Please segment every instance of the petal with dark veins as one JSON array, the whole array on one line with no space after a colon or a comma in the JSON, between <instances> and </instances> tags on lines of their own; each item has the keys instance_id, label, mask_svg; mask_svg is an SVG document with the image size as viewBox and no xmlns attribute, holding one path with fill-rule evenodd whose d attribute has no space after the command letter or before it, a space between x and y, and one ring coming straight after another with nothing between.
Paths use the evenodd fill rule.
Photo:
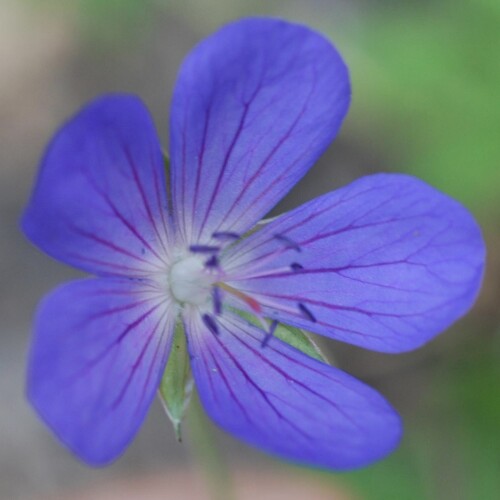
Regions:
<instances>
[{"instance_id":1,"label":"petal with dark veins","mask_svg":"<svg viewBox=\"0 0 500 500\"><path fill-rule=\"evenodd\" d=\"M329 41L308 28L279 20L252 18L231 23L201 42L186 58L180 70L171 105L170 148L174 212L178 215L178 223L186 242L207 244L215 232L243 234L271 209L311 167L336 136L348 108L350 93L348 73L343 61Z\"/></svg>"},{"instance_id":2,"label":"petal with dark veins","mask_svg":"<svg viewBox=\"0 0 500 500\"><path fill-rule=\"evenodd\" d=\"M81 459L92 465L103 465L117 458L133 438L143 420L155 394L165 365L171 342L174 318L164 297L143 284L123 280L94 279L73 282L60 287L44 299L37 314L28 370L27 385L28 398L42 418L60 440Z\"/></svg>"},{"instance_id":3,"label":"petal with dark veins","mask_svg":"<svg viewBox=\"0 0 500 500\"><path fill-rule=\"evenodd\" d=\"M53 257L91 273L101 275L142 276L164 269L172 232L168 215L165 174L159 141L149 113L138 97L118 94L100 97L89 104L59 130L50 144L42 161L36 184L22 222L24 232L33 243Z\"/></svg>"},{"instance_id":4,"label":"petal with dark veins","mask_svg":"<svg viewBox=\"0 0 500 500\"><path fill-rule=\"evenodd\" d=\"M186 326L193 373L202 403L210 417L225 430L253 446L290 461L323 468L350 469L366 465L385 456L397 446L401 433L400 419L388 403L374 390L340 370L313 359L273 336L262 346L267 334L239 318L227 314L217 318L219 334L215 335L197 318L188 318Z\"/></svg>"},{"instance_id":5,"label":"petal with dark veins","mask_svg":"<svg viewBox=\"0 0 500 500\"><path fill-rule=\"evenodd\" d=\"M420 346L448 327L471 307L480 288L485 258L485 248L480 229L468 211L457 202L417 179L405 175L379 174L360 179L346 187L318 198L276 219L243 241L235 244L220 261L228 276L228 284L258 301L262 307L264 315L307 330L370 349L388 352L406 351ZM283 238L293 241L301 251L283 244Z\"/></svg>"}]
</instances>

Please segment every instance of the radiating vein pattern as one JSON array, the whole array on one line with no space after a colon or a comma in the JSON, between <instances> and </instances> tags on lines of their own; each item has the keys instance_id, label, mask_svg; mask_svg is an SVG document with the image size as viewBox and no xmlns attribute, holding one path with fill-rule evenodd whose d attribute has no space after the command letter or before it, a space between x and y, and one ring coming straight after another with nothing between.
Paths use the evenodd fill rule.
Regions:
<instances>
[{"instance_id":1,"label":"radiating vein pattern","mask_svg":"<svg viewBox=\"0 0 500 500\"><path fill-rule=\"evenodd\" d=\"M283 215L243 241L230 248L222 260L230 285L255 298L263 307L267 314L275 319L351 343L382 351L395 352L414 348L430 339L468 309L477 292L483 269L484 253L479 229L467 211L453 200L415 179L402 175L381 174L360 179L349 186L319 198ZM286 245L276 239L276 234L293 242L295 246ZM295 259L300 266L289 266Z\"/></svg>"},{"instance_id":2,"label":"radiating vein pattern","mask_svg":"<svg viewBox=\"0 0 500 500\"><path fill-rule=\"evenodd\" d=\"M253 226L305 173L331 141L339 128L346 111L350 96L347 72L341 59L328 42L299 27L283 23L256 22L247 25L231 24L198 46L186 59L181 68L173 98L171 117L171 158L173 202L184 237L193 242L207 242L214 231L230 231L242 234Z\"/></svg>"},{"instance_id":3,"label":"radiating vein pattern","mask_svg":"<svg viewBox=\"0 0 500 500\"><path fill-rule=\"evenodd\" d=\"M312 463L325 467L346 468L361 460L373 460L376 456L384 454L399 440L399 419L389 405L373 390L339 370L312 359L273 337L266 347L262 348L263 332L239 318L227 314L220 322L220 336L204 336L203 326L198 320L189 321L186 325L189 334L193 371L203 404L211 417L222 427L253 445L295 461Z\"/></svg>"}]
</instances>

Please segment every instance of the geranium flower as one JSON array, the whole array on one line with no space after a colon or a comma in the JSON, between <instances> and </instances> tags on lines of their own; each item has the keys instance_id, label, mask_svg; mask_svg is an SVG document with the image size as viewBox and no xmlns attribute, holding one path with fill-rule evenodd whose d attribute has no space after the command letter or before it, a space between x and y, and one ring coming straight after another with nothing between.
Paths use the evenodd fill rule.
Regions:
<instances>
[{"instance_id":1,"label":"geranium flower","mask_svg":"<svg viewBox=\"0 0 500 500\"><path fill-rule=\"evenodd\" d=\"M480 287L485 250L478 225L460 204L418 180L405 175L383 174L368 176L252 229L309 169L335 137L349 106L350 89L347 70L336 49L323 37L307 28L278 20L248 19L230 24L199 44L182 63L171 106L170 169L171 198L167 194L164 161L154 125L143 103L133 95L107 95L93 101L61 128L49 145L22 224L30 241L54 258L97 276L63 285L44 299L37 314L28 372L28 397L42 418L63 443L89 464L104 464L116 458L130 442L142 422L156 392L169 355L175 324L184 325L194 380L206 412L222 428L250 444L291 461L341 470L364 465L392 451L401 435L400 418L379 393L336 368L308 356L273 335L281 323L377 351L396 353L416 348L433 338L469 309Z\"/></svg>"}]
</instances>

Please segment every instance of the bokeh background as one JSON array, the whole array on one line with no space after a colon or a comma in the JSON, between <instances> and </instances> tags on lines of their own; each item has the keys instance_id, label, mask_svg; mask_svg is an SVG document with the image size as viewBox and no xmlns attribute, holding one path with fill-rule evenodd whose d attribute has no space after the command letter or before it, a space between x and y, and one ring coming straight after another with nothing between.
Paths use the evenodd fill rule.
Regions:
<instances>
[{"instance_id":1,"label":"bokeh background","mask_svg":"<svg viewBox=\"0 0 500 500\"><path fill-rule=\"evenodd\" d=\"M0 499L16 499L236 499L416 499L493 500L500 498L500 98L500 2L493 0L189 0L0 0L0 329ZM58 283L78 276L76 272L52 261L30 246L19 232L18 219L31 187L41 152L57 126L90 98L108 91L128 91L140 94L152 111L165 144L168 137L167 122L169 102L176 71L184 55L197 41L230 19L256 14L282 17L310 25L324 32L340 48L352 72L353 105L340 135L315 168L276 210L281 211L370 172L393 171L413 173L457 198L472 210L482 225L490 253L483 290L472 312L443 335L416 352L396 356L373 353L332 342L322 344L342 368L380 389L404 416L406 431L400 449L384 461L360 471L338 474L307 470L283 464L231 440L194 411L190 416L184 442L179 444L159 404L155 403L147 421L125 456L106 469L94 470L81 465L52 438L24 400L24 370L32 317L39 298Z\"/></svg>"}]
</instances>

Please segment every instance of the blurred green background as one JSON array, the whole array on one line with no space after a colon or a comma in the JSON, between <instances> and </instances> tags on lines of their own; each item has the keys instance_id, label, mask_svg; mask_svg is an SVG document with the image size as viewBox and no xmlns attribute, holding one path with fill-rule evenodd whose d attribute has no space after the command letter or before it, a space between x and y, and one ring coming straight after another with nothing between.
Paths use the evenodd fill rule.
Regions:
<instances>
[{"instance_id":1,"label":"blurred green background","mask_svg":"<svg viewBox=\"0 0 500 500\"><path fill-rule=\"evenodd\" d=\"M0 0L0 222L1 309L0 364L0 499L114 499L296 499L487 499L500 499L500 164L500 2L496 0L261 0ZM410 172L455 197L471 209L481 223L490 253L482 294L472 312L443 335L416 352L395 356L373 353L332 342L322 343L342 368L380 389L404 416L406 432L400 449L387 459L364 470L339 475L290 467L236 443L195 414L186 444L177 444L170 424L157 403L127 455L105 470L92 470L82 466L55 442L32 412L23 398L24 366L33 311L39 298L56 284L78 275L30 248L18 231L18 218L30 190L39 157L55 128L92 96L109 91L130 91L141 95L152 111L166 145L168 106L177 67L192 45L228 20L248 15L271 15L301 22L322 31L337 45L352 70L353 106L338 139L303 181L278 207L279 212L370 172L385 171Z\"/></svg>"}]
</instances>

